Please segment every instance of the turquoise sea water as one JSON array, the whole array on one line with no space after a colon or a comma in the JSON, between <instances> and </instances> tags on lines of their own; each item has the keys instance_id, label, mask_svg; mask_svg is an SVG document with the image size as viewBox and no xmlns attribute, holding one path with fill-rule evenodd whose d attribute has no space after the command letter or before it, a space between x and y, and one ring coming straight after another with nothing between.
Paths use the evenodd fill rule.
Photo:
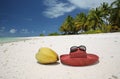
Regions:
<instances>
[{"instance_id":1,"label":"turquoise sea water","mask_svg":"<svg viewBox=\"0 0 120 79\"><path fill-rule=\"evenodd\" d=\"M0 37L0 44L3 43L13 42L23 40L26 38L16 37Z\"/></svg>"}]
</instances>

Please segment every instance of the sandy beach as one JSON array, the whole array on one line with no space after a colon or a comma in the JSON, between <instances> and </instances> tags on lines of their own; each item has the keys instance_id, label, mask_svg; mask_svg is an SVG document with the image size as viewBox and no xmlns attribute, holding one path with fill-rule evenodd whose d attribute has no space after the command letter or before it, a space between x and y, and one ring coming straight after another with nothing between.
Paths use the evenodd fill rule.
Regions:
<instances>
[{"instance_id":1,"label":"sandy beach","mask_svg":"<svg viewBox=\"0 0 120 79\"><path fill-rule=\"evenodd\" d=\"M90 34L77 35L61 36L53 36L33 37L29 37L28 36L29 40L24 40L16 42L12 42L8 43L0 44L0 79L120 79L120 62L119 64L120 56L120 32L116 32L118 33L114 33ZM35 59L35 55L41 47L48 47L54 50L59 56L63 54L68 54L71 46L78 46L81 45L85 45L87 48L87 53L90 53L95 54L99 56L99 63L97 63L93 65L81 67L76 67L64 65L59 60L58 63L49 65L44 65L37 63L37 60Z\"/></svg>"}]
</instances>

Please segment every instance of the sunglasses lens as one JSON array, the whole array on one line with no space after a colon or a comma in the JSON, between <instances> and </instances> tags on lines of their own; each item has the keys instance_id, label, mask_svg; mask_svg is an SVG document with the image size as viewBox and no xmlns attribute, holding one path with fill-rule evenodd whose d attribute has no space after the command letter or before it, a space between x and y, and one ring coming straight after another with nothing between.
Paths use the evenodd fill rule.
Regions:
<instances>
[{"instance_id":1,"label":"sunglasses lens","mask_svg":"<svg viewBox=\"0 0 120 79\"><path fill-rule=\"evenodd\" d=\"M77 51L78 47L77 46L73 46L70 48L70 52L74 52Z\"/></svg>"},{"instance_id":2,"label":"sunglasses lens","mask_svg":"<svg viewBox=\"0 0 120 79\"><path fill-rule=\"evenodd\" d=\"M82 46L79 46L80 50L86 51L86 47L84 45L80 45Z\"/></svg>"}]
</instances>

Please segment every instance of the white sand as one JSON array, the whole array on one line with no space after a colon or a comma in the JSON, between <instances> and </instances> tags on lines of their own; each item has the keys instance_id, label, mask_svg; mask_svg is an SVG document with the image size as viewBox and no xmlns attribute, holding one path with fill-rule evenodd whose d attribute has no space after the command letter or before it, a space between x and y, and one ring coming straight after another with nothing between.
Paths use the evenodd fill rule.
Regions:
<instances>
[{"instance_id":1,"label":"white sand","mask_svg":"<svg viewBox=\"0 0 120 79\"><path fill-rule=\"evenodd\" d=\"M30 38L30 40L15 42L3 44L0 44L0 79L120 79L120 33L110 33L106 34L101 34L81 35L77 35L65 36L61 36L41 37L36 37ZM35 55L40 47L49 47L58 53L59 56L63 54L67 54L69 53L69 49L72 45L73 46L77 45L75 46L84 45L87 47L87 51L88 53L92 53L97 55L101 58L99 60L100 62L94 65L82 67L74 67L61 64L61 63L59 60L57 64L49 65L42 65L36 62Z\"/></svg>"}]
</instances>

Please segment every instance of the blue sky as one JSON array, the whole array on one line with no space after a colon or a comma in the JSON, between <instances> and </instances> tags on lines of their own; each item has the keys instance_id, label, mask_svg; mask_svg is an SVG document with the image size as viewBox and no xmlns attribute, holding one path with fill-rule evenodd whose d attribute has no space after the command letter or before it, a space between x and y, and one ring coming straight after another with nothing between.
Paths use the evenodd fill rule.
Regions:
<instances>
[{"instance_id":1,"label":"blue sky","mask_svg":"<svg viewBox=\"0 0 120 79\"><path fill-rule=\"evenodd\" d=\"M104 2L108 2L109 4L114 1L112 0L91 0L93 1L87 0L0 0L0 36L39 36L41 33L46 35L53 32L59 32L59 30L58 30L61 25L66 17L66 16L70 15L74 17L77 14L81 12L86 12L86 13L90 10L88 9L94 8L100 5L100 3Z\"/></svg>"}]
</instances>

